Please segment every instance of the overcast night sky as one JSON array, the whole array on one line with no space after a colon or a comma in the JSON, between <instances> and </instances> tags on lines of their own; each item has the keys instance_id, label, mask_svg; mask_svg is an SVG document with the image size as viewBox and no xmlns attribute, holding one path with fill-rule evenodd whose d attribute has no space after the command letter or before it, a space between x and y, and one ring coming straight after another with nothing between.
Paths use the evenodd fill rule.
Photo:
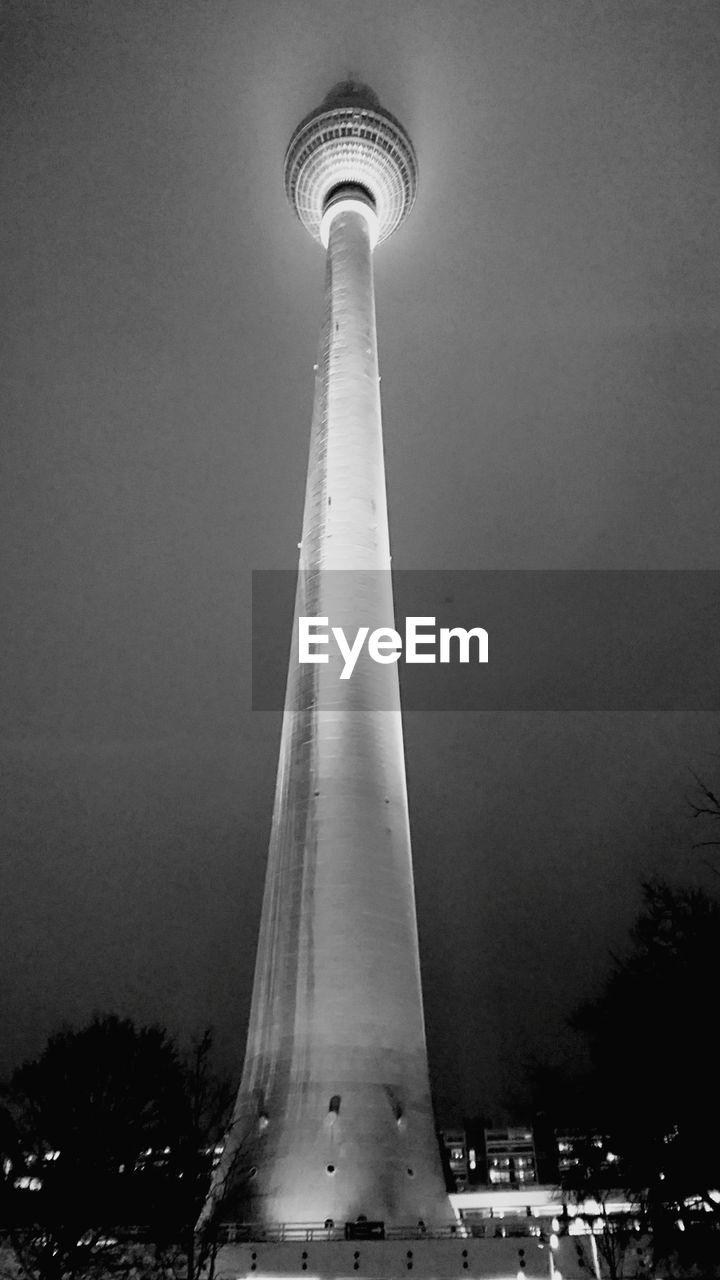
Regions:
<instances>
[{"instance_id":1,"label":"overcast night sky","mask_svg":"<svg viewBox=\"0 0 720 1280\"><path fill-rule=\"evenodd\" d=\"M376 256L377 304L393 558L395 568L718 569L720 450L718 426L720 7L712 0L432 0L19 0L5 5L3 291L6 303L0 554L3 575L0 1073L39 1049L56 1025L106 1010L165 1023L183 1039L214 1023L223 1064L239 1073L245 1036L281 717L250 711L250 570L296 565L324 275L322 253L295 219L282 193L282 156L295 125L348 72L368 82L414 138L421 172L414 213ZM703 882L687 800L690 765L712 779L720 718L710 714L412 714L406 716L406 749L431 1070L442 1115L502 1114L504 1092L518 1084L526 1058L562 1061L574 1048L563 1018L600 981L637 908L639 878L651 872Z\"/></svg>"}]
</instances>

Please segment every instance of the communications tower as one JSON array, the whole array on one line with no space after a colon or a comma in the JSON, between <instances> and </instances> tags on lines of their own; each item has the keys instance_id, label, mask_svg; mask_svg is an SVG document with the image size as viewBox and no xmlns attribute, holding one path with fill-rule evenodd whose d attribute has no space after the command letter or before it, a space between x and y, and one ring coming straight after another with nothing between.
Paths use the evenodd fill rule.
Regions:
<instances>
[{"instance_id":1,"label":"communications tower","mask_svg":"<svg viewBox=\"0 0 720 1280\"><path fill-rule=\"evenodd\" d=\"M451 1214L442 1176L430 1097L422 1001L397 665L368 663L345 682L326 666L298 664L298 617L355 618L358 625L394 625L373 282L373 250L400 226L416 199L417 163L410 137L364 84L339 83L294 132L285 157L285 191L303 225L326 250L326 290L318 356L292 649L287 686L270 846L244 1070L230 1129L201 1223L213 1215L258 1224L376 1222L421 1226L448 1222Z\"/></svg>"}]
</instances>

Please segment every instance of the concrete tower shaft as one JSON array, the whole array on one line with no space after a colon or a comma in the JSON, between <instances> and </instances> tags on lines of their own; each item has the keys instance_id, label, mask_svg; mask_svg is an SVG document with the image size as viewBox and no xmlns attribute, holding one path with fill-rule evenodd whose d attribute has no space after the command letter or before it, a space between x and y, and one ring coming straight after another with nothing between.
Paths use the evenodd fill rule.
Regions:
<instances>
[{"instance_id":1,"label":"concrete tower shaft","mask_svg":"<svg viewBox=\"0 0 720 1280\"><path fill-rule=\"evenodd\" d=\"M430 1097L422 1003L397 666L374 666L341 683L332 667L298 665L298 616L323 616L370 626L394 625L373 286L372 246L380 216L365 177L344 168L325 192L327 251L325 307L319 347L292 650L286 694L275 802L245 1064L233 1120L206 1213L230 1189L222 1216L258 1222L344 1222L362 1216L397 1224L442 1223L451 1216L441 1172Z\"/></svg>"}]
</instances>

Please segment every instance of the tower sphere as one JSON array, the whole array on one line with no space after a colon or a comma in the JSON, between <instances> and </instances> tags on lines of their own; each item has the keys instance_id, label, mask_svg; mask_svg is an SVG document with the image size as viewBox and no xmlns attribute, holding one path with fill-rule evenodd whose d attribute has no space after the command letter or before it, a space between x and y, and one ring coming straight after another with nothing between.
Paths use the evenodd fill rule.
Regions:
<instances>
[{"instance_id":1,"label":"tower sphere","mask_svg":"<svg viewBox=\"0 0 720 1280\"><path fill-rule=\"evenodd\" d=\"M382 107L373 91L363 84L348 81L336 84L318 108L303 120L293 134L285 157L284 172L286 193L300 220L315 239L321 240L321 223L329 198L333 199L338 189L355 188L357 196L374 206L378 223L378 242L387 238L406 217L414 202L417 184L417 161L412 143L400 123Z\"/></svg>"}]
</instances>

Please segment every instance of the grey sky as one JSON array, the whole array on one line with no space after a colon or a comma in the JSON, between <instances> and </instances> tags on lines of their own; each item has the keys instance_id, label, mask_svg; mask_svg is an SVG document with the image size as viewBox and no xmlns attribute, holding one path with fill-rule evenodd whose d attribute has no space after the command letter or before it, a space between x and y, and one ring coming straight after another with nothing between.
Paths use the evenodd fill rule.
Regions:
<instances>
[{"instance_id":1,"label":"grey sky","mask_svg":"<svg viewBox=\"0 0 720 1280\"><path fill-rule=\"evenodd\" d=\"M215 1022L226 1060L237 1068L242 1051L279 736L279 716L249 712L249 570L293 567L297 553L323 277L322 255L284 203L281 160L294 125L349 71L366 80L411 132L420 160L419 200L408 223L377 254L377 304L394 565L406 568L717 568L720 447L717 430L719 281L717 141L720 15L717 4L571 0L421 3L330 0L94 0L94 4L27 1L6 4L4 267L6 379L2 455L3 655L2 1070L36 1049L58 1022L104 1008L165 1021L182 1035ZM431 1059L443 1107L495 1110L525 1056L566 1052L562 1017L603 973L608 947L620 945L634 908L639 873L698 875L685 803L687 763L711 770L718 725L713 715L412 715L406 719L407 754Z\"/></svg>"}]
</instances>

